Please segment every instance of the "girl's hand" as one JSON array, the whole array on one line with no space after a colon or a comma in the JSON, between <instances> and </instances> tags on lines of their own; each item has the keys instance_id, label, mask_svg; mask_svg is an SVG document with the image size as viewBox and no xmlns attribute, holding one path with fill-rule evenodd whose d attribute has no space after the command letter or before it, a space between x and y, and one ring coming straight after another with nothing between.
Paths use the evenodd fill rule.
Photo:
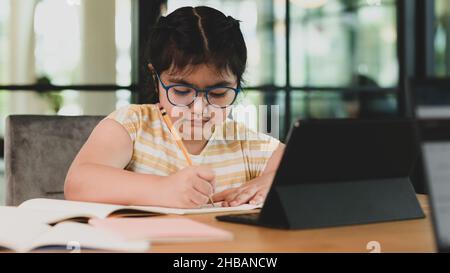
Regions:
<instances>
[{"instance_id":1,"label":"girl's hand","mask_svg":"<svg viewBox=\"0 0 450 273\"><path fill-rule=\"evenodd\" d=\"M212 197L214 202L222 202L222 206L228 207L229 206L237 206L248 203L255 205L263 203L270 189L273 179L275 175L275 171L261 176L247 183L240 187L236 188L232 188L216 194Z\"/></svg>"},{"instance_id":2,"label":"girl's hand","mask_svg":"<svg viewBox=\"0 0 450 273\"><path fill-rule=\"evenodd\" d=\"M166 177L161 178L160 196L161 198L159 202L162 206L180 208L196 208L209 203L209 197L213 195L215 183L214 181L215 177L214 171L209 168L203 167L188 167L178 172Z\"/></svg>"}]
</instances>

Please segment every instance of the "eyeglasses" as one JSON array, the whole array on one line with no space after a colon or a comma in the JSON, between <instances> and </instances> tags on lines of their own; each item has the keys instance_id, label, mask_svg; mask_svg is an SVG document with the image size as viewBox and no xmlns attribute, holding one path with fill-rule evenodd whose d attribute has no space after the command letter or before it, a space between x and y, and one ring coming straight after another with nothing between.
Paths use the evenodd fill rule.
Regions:
<instances>
[{"instance_id":1,"label":"eyeglasses","mask_svg":"<svg viewBox=\"0 0 450 273\"><path fill-rule=\"evenodd\" d=\"M163 83L158 73L155 72L156 75L163 88L165 89L168 100L172 105L182 107L188 107L192 105L195 101L200 93L204 93L207 102L214 107L223 109L233 105L237 97L241 90L240 88L225 87L219 86L200 89L190 85L180 84L171 85L167 86Z\"/></svg>"}]
</instances>

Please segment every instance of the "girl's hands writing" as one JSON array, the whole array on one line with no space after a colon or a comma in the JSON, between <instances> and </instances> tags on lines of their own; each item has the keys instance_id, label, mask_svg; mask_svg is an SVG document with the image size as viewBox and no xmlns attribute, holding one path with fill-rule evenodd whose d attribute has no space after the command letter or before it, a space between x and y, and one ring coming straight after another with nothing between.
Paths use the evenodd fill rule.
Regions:
<instances>
[{"instance_id":1,"label":"girl's hands writing","mask_svg":"<svg viewBox=\"0 0 450 273\"><path fill-rule=\"evenodd\" d=\"M209 197L214 194L215 181L215 174L211 168L194 166L195 167L188 167L167 177L162 177L160 181L161 182L160 186L161 198L159 202L162 206L180 208L196 208L209 203Z\"/></svg>"}]
</instances>

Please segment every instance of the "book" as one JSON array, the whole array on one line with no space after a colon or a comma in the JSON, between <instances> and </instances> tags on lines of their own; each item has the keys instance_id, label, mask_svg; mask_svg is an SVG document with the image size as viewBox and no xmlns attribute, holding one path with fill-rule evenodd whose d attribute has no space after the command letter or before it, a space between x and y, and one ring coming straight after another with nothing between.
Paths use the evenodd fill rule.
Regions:
<instances>
[{"instance_id":1,"label":"book","mask_svg":"<svg viewBox=\"0 0 450 273\"><path fill-rule=\"evenodd\" d=\"M125 240L150 240L152 244L159 243L201 242L220 241L232 240L234 235L230 232L201 223L190 219L177 217L157 217L155 218L119 218L97 219L90 219L89 224L101 230L112 233Z\"/></svg>"},{"instance_id":2,"label":"book","mask_svg":"<svg viewBox=\"0 0 450 273\"><path fill-rule=\"evenodd\" d=\"M168 214L179 215L194 214L217 213L239 211L247 211L261 208L262 205L251 205L247 204L235 207L221 207L219 202L216 206L208 205L199 208L189 209L182 209L148 206L126 206L107 204L59 200L46 199L32 199L22 203L18 208L24 210L24 215L33 211L39 211L36 217L40 216L43 221L48 224L55 224L60 222L69 220L78 222L87 223L92 218L98 218L103 219L108 218L131 217L144 217Z\"/></svg>"},{"instance_id":3,"label":"book","mask_svg":"<svg viewBox=\"0 0 450 273\"><path fill-rule=\"evenodd\" d=\"M37 222L47 224L55 224L63 220L72 220L76 222L86 222L82 219L78 221L75 216L73 220L68 213L63 211L59 211L55 210L56 211L49 210L49 211L34 209L22 208L14 207L0 206L0 217L2 220L2 222L9 221L17 219L25 219L30 222Z\"/></svg>"},{"instance_id":4,"label":"book","mask_svg":"<svg viewBox=\"0 0 450 273\"><path fill-rule=\"evenodd\" d=\"M81 251L83 249L91 249L122 252L146 252L150 247L150 242L143 240L125 240L120 237L96 228L90 225L72 222L66 222L51 226L38 221L17 217L14 219L9 219L0 223L0 249L23 253L35 250L41 250L50 251L54 250L73 251Z\"/></svg>"}]
</instances>

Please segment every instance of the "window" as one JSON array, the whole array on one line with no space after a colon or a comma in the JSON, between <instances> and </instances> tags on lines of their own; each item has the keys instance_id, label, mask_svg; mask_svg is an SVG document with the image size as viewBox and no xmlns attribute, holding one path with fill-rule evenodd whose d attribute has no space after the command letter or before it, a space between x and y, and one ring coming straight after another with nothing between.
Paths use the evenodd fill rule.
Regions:
<instances>
[{"instance_id":1,"label":"window","mask_svg":"<svg viewBox=\"0 0 450 273\"><path fill-rule=\"evenodd\" d=\"M435 9L434 11L435 15L434 22L435 20L434 41L434 56L435 64L434 75L440 77L446 77L450 76L450 34L450 20L449 22L450 14L450 2L445 0L436 0L434 5Z\"/></svg>"},{"instance_id":2,"label":"window","mask_svg":"<svg viewBox=\"0 0 450 273\"><path fill-rule=\"evenodd\" d=\"M5 56L9 56L8 48L7 44L9 33L9 26L8 24L10 16L10 9L9 0L0 0L0 83L4 82L8 76L9 71L7 68L7 62L8 58L3 57ZM0 136L4 135L4 119L3 117L6 112L7 102L6 97L7 99L6 92L0 90Z\"/></svg>"},{"instance_id":3,"label":"window","mask_svg":"<svg viewBox=\"0 0 450 273\"><path fill-rule=\"evenodd\" d=\"M390 95L376 94L377 89L396 88L398 84L399 74L399 67L397 55L396 10L395 1L383 1L378 5L376 1L362 1L358 0L340 1L316 1L320 6L310 6L313 1L291 0L291 48L290 61L291 81L294 92L291 97L292 119L301 118L362 118L392 116L397 113L395 96ZM372 92L360 92L369 87Z\"/></svg>"},{"instance_id":4,"label":"window","mask_svg":"<svg viewBox=\"0 0 450 273\"><path fill-rule=\"evenodd\" d=\"M99 114L104 115L131 102L132 68L132 0L66 1L56 0L22 1L0 0L0 79L0 86L30 86L24 91L17 90L13 91L0 91L0 114L2 122L7 114L55 114L68 115ZM54 90L40 90L40 92L31 92L35 84L65 87ZM109 85L114 89L108 90L95 86ZM78 86L89 86L89 92ZM0 134L3 135L3 125ZM28 22L25 18L31 18Z\"/></svg>"},{"instance_id":5,"label":"window","mask_svg":"<svg viewBox=\"0 0 450 273\"><path fill-rule=\"evenodd\" d=\"M398 83L398 70L396 32L396 12L394 0L384 0L381 5L369 5L367 1L329 1L320 8L306 8L303 0L292 0L291 17L292 28L291 35L291 77L293 86L325 86L342 87L364 85L363 77L373 85L381 87L396 87Z\"/></svg>"}]
</instances>

